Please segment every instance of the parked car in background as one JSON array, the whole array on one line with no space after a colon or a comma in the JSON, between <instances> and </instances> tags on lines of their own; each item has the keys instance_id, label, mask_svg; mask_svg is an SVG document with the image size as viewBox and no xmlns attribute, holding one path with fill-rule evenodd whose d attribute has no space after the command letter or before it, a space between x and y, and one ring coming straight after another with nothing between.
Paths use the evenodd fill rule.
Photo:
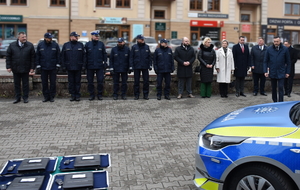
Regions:
<instances>
[{"instance_id":1,"label":"parked car in background","mask_svg":"<svg viewBox=\"0 0 300 190\"><path fill-rule=\"evenodd\" d=\"M201 45L203 41L195 41L193 42L192 43L192 47L194 48L196 55L200 49L200 45ZM221 42L219 41L213 41L212 39L211 44L215 45L214 46L214 50L219 50L217 49L221 48Z\"/></svg>"},{"instance_id":2,"label":"parked car in background","mask_svg":"<svg viewBox=\"0 0 300 190\"><path fill-rule=\"evenodd\" d=\"M80 37L78 40L78 42L80 42L84 44L85 45L89 40L89 38L87 37Z\"/></svg>"},{"instance_id":3,"label":"parked car in background","mask_svg":"<svg viewBox=\"0 0 300 190\"><path fill-rule=\"evenodd\" d=\"M209 124L199 133L196 145L195 162L195 174L193 179L196 186L202 189L235 190L293 190L300 189L300 164L299 160L300 156L300 140L299 136L300 112L300 101L290 101L288 102L272 103L250 106L231 112L220 117Z\"/></svg>"},{"instance_id":4,"label":"parked car in background","mask_svg":"<svg viewBox=\"0 0 300 190\"><path fill-rule=\"evenodd\" d=\"M173 54L174 53L176 48L181 45L182 41L182 39L170 39L168 45L169 43L169 46L172 50Z\"/></svg>"},{"instance_id":5,"label":"parked car in background","mask_svg":"<svg viewBox=\"0 0 300 190\"><path fill-rule=\"evenodd\" d=\"M144 40L145 42L149 47L152 54L156 51L155 50L158 46L158 44L154 37L152 37L144 36L145 39ZM134 44L136 44L137 43L136 38L134 38L132 42Z\"/></svg>"},{"instance_id":6,"label":"parked car in background","mask_svg":"<svg viewBox=\"0 0 300 190\"><path fill-rule=\"evenodd\" d=\"M294 44L293 47L294 48L298 51L298 59L300 59L300 44Z\"/></svg>"},{"instance_id":7,"label":"parked car in background","mask_svg":"<svg viewBox=\"0 0 300 190\"><path fill-rule=\"evenodd\" d=\"M11 43L17 40L18 39L14 39L14 38L12 39L6 39L2 40L0 47L0 56L1 58L6 56L6 52L9 45Z\"/></svg>"},{"instance_id":8,"label":"parked car in background","mask_svg":"<svg viewBox=\"0 0 300 190\"><path fill-rule=\"evenodd\" d=\"M232 47L236 44L234 42L229 42L228 47L228 48L232 49Z\"/></svg>"},{"instance_id":9,"label":"parked car in background","mask_svg":"<svg viewBox=\"0 0 300 190\"><path fill-rule=\"evenodd\" d=\"M110 57L111 51L113 47L117 46L118 42L118 40L109 40L105 42L105 46L108 58ZM125 41L125 45L129 47L130 49L131 47L131 43L127 41Z\"/></svg>"},{"instance_id":10,"label":"parked car in background","mask_svg":"<svg viewBox=\"0 0 300 190\"><path fill-rule=\"evenodd\" d=\"M252 47L256 45L258 45L258 43L256 42L247 42L244 44L248 45L249 49L249 52L251 52Z\"/></svg>"}]
</instances>

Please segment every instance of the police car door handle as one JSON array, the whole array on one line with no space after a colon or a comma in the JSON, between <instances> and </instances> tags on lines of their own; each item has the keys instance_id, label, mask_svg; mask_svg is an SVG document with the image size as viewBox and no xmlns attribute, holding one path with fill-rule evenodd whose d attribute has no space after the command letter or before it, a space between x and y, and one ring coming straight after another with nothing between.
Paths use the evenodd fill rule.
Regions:
<instances>
[{"instance_id":1,"label":"police car door handle","mask_svg":"<svg viewBox=\"0 0 300 190\"><path fill-rule=\"evenodd\" d=\"M300 154L298 153L300 153L300 149L290 149L292 152Z\"/></svg>"}]
</instances>

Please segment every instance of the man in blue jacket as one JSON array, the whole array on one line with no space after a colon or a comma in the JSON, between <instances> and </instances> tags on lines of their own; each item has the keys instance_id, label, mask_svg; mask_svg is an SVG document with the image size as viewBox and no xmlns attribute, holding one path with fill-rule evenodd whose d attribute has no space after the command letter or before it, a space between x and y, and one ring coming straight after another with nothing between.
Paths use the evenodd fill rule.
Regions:
<instances>
[{"instance_id":1,"label":"man in blue jacket","mask_svg":"<svg viewBox=\"0 0 300 190\"><path fill-rule=\"evenodd\" d=\"M274 44L267 49L264 60L264 72L266 77L270 76L271 80L272 90L272 100L275 102L280 101L278 102L283 102L284 90L284 80L289 77L291 65L289 52L287 47L286 49L286 47L282 45L280 38L277 36L278 37L274 37L273 42ZM278 86L278 90L279 98L277 95L277 84Z\"/></svg>"},{"instance_id":2,"label":"man in blue jacket","mask_svg":"<svg viewBox=\"0 0 300 190\"><path fill-rule=\"evenodd\" d=\"M107 67L107 55L105 46L103 42L99 41L99 31L95 31L91 32L92 37L92 41L87 42L85 46L86 54L86 66L87 70L88 90L90 96L89 100L91 101L95 99L94 76L96 72L97 82L97 96L98 100L103 100L103 99L102 95L103 91L104 78L105 70Z\"/></svg>"},{"instance_id":3,"label":"man in blue jacket","mask_svg":"<svg viewBox=\"0 0 300 190\"><path fill-rule=\"evenodd\" d=\"M51 33L45 33L44 36L44 41L38 44L36 54L36 69L41 71L42 89L43 94L44 98L43 102L48 102L46 101L54 102L54 98L56 94L56 79L57 71L60 67L60 49L58 44L54 41L52 41L52 37L53 37ZM50 89L48 86L48 78L50 81Z\"/></svg>"},{"instance_id":4,"label":"man in blue jacket","mask_svg":"<svg viewBox=\"0 0 300 190\"><path fill-rule=\"evenodd\" d=\"M81 71L85 69L85 56L84 45L80 42L78 42L78 37L81 36L76 33L77 32L72 32L70 35L70 41L65 43L63 46L61 54L61 61L63 70L67 70L68 74L69 90L69 92L71 95L70 101L80 101L80 96L81 96L80 92L81 84Z\"/></svg>"},{"instance_id":5,"label":"man in blue jacket","mask_svg":"<svg viewBox=\"0 0 300 190\"><path fill-rule=\"evenodd\" d=\"M165 99L170 100L170 93L171 73L175 70L174 65L174 60L172 50L173 49L169 48L167 44L169 42L165 39L161 39L160 42L160 47L155 50L154 57L154 70L157 75L157 100L161 100L162 92L162 82L164 78L165 80L165 86L164 93Z\"/></svg>"},{"instance_id":6,"label":"man in blue jacket","mask_svg":"<svg viewBox=\"0 0 300 190\"><path fill-rule=\"evenodd\" d=\"M263 38L259 38L258 41L258 45L254 45L256 46L252 47L251 54L251 64L252 74L254 85L253 95L256 96L257 96L258 91L260 91L260 94L264 96L268 96L267 95L265 92L265 84L266 78L264 74L263 65L265 53L267 49L267 46L265 46Z\"/></svg>"},{"instance_id":7,"label":"man in blue jacket","mask_svg":"<svg viewBox=\"0 0 300 190\"><path fill-rule=\"evenodd\" d=\"M143 82L143 93L144 97L142 97L146 100L149 100L149 72L148 70L152 71L152 59L150 50L148 45L146 43L145 45L144 37L143 35L139 35L135 38L137 39L137 44L133 45L131 50L130 59L130 72L133 68L134 74L134 94L135 98L133 99L137 100L139 99L140 89L140 75L142 72Z\"/></svg>"},{"instance_id":8,"label":"man in blue jacket","mask_svg":"<svg viewBox=\"0 0 300 190\"><path fill-rule=\"evenodd\" d=\"M116 100L118 99L119 86L119 82L120 76L122 81L121 90L121 96L123 100L126 100L127 86L128 75L129 67L130 49L126 46L123 38L118 38L118 45L112 49L110 56L109 62L110 72L113 76L113 99Z\"/></svg>"}]
</instances>

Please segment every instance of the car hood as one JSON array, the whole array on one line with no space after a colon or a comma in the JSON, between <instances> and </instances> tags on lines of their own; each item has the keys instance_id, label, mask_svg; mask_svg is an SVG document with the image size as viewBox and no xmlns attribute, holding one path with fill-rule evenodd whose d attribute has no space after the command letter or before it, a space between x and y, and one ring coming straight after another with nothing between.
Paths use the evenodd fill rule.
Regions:
<instances>
[{"instance_id":1,"label":"car hood","mask_svg":"<svg viewBox=\"0 0 300 190\"><path fill-rule=\"evenodd\" d=\"M276 137L283 136L292 133L299 128L291 121L289 113L290 113L291 108L300 101L295 101L291 102L287 102L275 103L263 104L242 108L224 115L215 120L202 130L206 132L218 135L229 136L259 137Z\"/></svg>"}]
</instances>

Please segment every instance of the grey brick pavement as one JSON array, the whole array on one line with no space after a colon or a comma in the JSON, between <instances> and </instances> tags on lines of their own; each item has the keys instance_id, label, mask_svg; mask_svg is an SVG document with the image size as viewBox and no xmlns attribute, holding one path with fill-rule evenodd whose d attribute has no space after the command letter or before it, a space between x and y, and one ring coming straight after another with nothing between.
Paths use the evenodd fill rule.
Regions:
<instances>
[{"instance_id":1,"label":"grey brick pavement","mask_svg":"<svg viewBox=\"0 0 300 190\"><path fill-rule=\"evenodd\" d=\"M158 101L153 97L149 100L132 100L132 97L125 101L121 100L115 101L110 98L106 98L102 101L96 101L89 102L86 98L79 102L71 102L67 99L58 99L53 103L42 103L40 98L30 98L28 104L21 103L13 105L11 99L0 99L0 126L1 132L0 137L1 141L0 148L0 165L3 166L8 159L38 157L58 156L80 154L105 153L111 154L112 167L108 169L111 190L170 190L195 189L192 179L194 172L194 154L197 141L197 134L203 127L218 117L226 113L246 106L271 102L271 95L254 97L249 93L247 98L241 97L237 98L231 93L228 99L223 99L216 95L209 99L204 99L197 96L193 99L186 98L178 100L173 97L171 101L164 100ZM293 93L291 98L285 97L285 100L299 100L300 96Z\"/></svg>"}]
</instances>

